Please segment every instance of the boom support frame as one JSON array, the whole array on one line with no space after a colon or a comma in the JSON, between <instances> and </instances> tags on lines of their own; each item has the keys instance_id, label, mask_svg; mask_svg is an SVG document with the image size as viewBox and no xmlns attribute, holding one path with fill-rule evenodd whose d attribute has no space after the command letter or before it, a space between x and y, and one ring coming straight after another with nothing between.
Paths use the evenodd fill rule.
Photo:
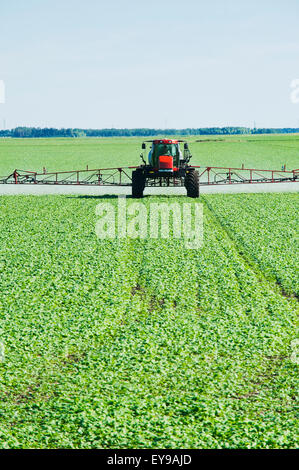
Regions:
<instances>
[{"instance_id":1,"label":"boom support frame","mask_svg":"<svg viewBox=\"0 0 299 470\"><path fill-rule=\"evenodd\" d=\"M138 168L137 166L128 166L126 167L118 167L67 171L49 172L45 170L40 173L32 171L20 170L16 169L13 173L5 177L0 177L0 184L27 184L60 185L101 186L131 186L132 180L131 170ZM207 167L192 165L188 168L194 168L199 170L199 185L251 184L262 183L299 182L299 169L291 170L265 170L248 168L220 167ZM174 174L166 177L153 176L146 181L146 187L153 187L183 186L182 179L178 178Z\"/></svg>"}]
</instances>

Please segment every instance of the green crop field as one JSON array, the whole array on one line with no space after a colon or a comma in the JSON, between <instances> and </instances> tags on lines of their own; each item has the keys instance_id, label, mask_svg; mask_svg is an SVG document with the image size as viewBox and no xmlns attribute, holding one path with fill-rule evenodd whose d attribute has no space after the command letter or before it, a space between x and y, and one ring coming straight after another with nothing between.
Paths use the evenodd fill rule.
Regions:
<instances>
[{"instance_id":1,"label":"green crop field","mask_svg":"<svg viewBox=\"0 0 299 470\"><path fill-rule=\"evenodd\" d=\"M203 204L204 238L201 248L187 249L183 239L170 238L120 239L98 239L95 230L97 219L96 208L99 203L119 204L116 197L74 196L0 196L0 448L298 448L298 355L293 345L298 335L298 194L273 194L204 195L197 200ZM1 174L15 167L59 169L137 163L141 139L15 140L0 140ZM190 145L197 163L279 167L286 163L289 168L298 167L299 140L296 136L246 137L234 136L218 142L195 143ZM147 197L142 200L147 209L152 202L178 203L195 202L184 196Z\"/></svg>"},{"instance_id":2,"label":"green crop field","mask_svg":"<svg viewBox=\"0 0 299 470\"><path fill-rule=\"evenodd\" d=\"M297 367L291 360L291 342L295 339L297 304L295 293L296 283L288 282L292 267L286 275L286 293L275 279L280 253L273 261L267 250L262 264L259 257L266 243L262 238L253 243L256 233L245 227L241 237L226 230L226 223L236 224L244 209L238 204L227 218L223 215L220 196L201 197L204 207L204 246L197 250L187 250L181 240L98 240L95 236L95 207L99 199L61 196L1 197L0 267L1 271L1 340L5 347L5 359L1 364L1 447L296 447L296 419L295 415ZM282 218L289 220L288 239L295 233L297 220L294 208L298 203L297 195L249 195L250 207L259 212L261 206L269 209L269 215L255 221L268 238ZM293 253L293 269L298 263L298 248ZM282 230L276 244L283 245ZM268 270L273 266L273 276L268 276ZM181 204L188 198L177 198ZM154 199L166 202L167 197ZM146 204L154 200L148 196ZM105 200L116 204L116 199Z\"/></svg>"},{"instance_id":3,"label":"green crop field","mask_svg":"<svg viewBox=\"0 0 299 470\"><path fill-rule=\"evenodd\" d=\"M89 164L89 168L98 168L114 166L139 165L142 139L130 138L104 138L72 139L62 138L60 139L0 139L0 176L12 173L14 169L19 169L39 171L46 167L48 171L83 169ZM205 138L200 136L187 139L190 144L190 149L193 155L192 163L205 166L235 166L239 167L243 164L250 168L281 169L282 165L286 165L288 170L298 168L299 164L299 135L251 136L234 136Z\"/></svg>"}]
</instances>

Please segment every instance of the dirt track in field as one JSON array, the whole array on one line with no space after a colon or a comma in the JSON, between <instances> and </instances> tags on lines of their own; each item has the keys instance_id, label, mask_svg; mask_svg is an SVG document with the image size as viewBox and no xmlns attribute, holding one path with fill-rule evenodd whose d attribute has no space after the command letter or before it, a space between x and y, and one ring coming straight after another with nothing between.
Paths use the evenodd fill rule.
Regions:
<instances>
[{"instance_id":1,"label":"dirt track in field","mask_svg":"<svg viewBox=\"0 0 299 470\"><path fill-rule=\"evenodd\" d=\"M75 195L92 195L96 196L111 195L121 195L119 194L131 195L131 187L119 187L107 186L103 187L81 186L71 186L63 185L59 186L37 185L24 185L0 184L0 195L66 195L70 194ZM239 184L231 185L207 186L203 186L199 189L202 194L224 193L243 193L288 192L299 192L299 182L295 183ZM182 187L176 188L146 188L144 194L147 195L186 195L186 190Z\"/></svg>"}]
</instances>

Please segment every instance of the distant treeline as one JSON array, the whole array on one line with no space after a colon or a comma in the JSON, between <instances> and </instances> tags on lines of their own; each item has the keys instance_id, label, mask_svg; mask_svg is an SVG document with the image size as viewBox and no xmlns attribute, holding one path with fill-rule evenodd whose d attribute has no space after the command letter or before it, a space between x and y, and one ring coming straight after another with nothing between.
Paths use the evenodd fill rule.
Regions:
<instances>
[{"instance_id":1,"label":"distant treeline","mask_svg":"<svg viewBox=\"0 0 299 470\"><path fill-rule=\"evenodd\" d=\"M9 130L0 130L0 137L25 138L34 138L69 137L75 138L80 137L134 137L165 136L182 135L180 136L213 135L263 134L286 133L299 133L299 128L258 128L236 127L223 127L197 128L175 129L156 129L144 128L122 129L75 129L69 128L65 129L24 127L19 127Z\"/></svg>"}]
</instances>

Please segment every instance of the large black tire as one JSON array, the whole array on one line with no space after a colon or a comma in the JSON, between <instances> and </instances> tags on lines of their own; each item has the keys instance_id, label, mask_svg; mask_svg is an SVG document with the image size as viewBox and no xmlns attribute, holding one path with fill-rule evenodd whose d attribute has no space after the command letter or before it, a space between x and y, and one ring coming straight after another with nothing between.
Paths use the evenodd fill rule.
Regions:
<instances>
[{"instance_id":1,"label":"large black tire","mask_svg":"<svg viewBox=\"0 0 299 470\"><path fill-rule=\"evenodd\" d=\"M132 197L135 198L141 198L143 197L143 193L145 186L145 177L142 171L138 170L136 170L132 172Z\"/></svg>"},{"instance_id":2,"label":"large black tire","mask_svg":"<svg viewBox=\"0 0 299 470\"><path fill-rule=\"evenodd\" d=\"M190 169L186 171L185 182L185 186L187 190L187 196L190 197L195 198L199 197L199 175L198 171L193 169Z\"/></svg>"}]
</instances>

